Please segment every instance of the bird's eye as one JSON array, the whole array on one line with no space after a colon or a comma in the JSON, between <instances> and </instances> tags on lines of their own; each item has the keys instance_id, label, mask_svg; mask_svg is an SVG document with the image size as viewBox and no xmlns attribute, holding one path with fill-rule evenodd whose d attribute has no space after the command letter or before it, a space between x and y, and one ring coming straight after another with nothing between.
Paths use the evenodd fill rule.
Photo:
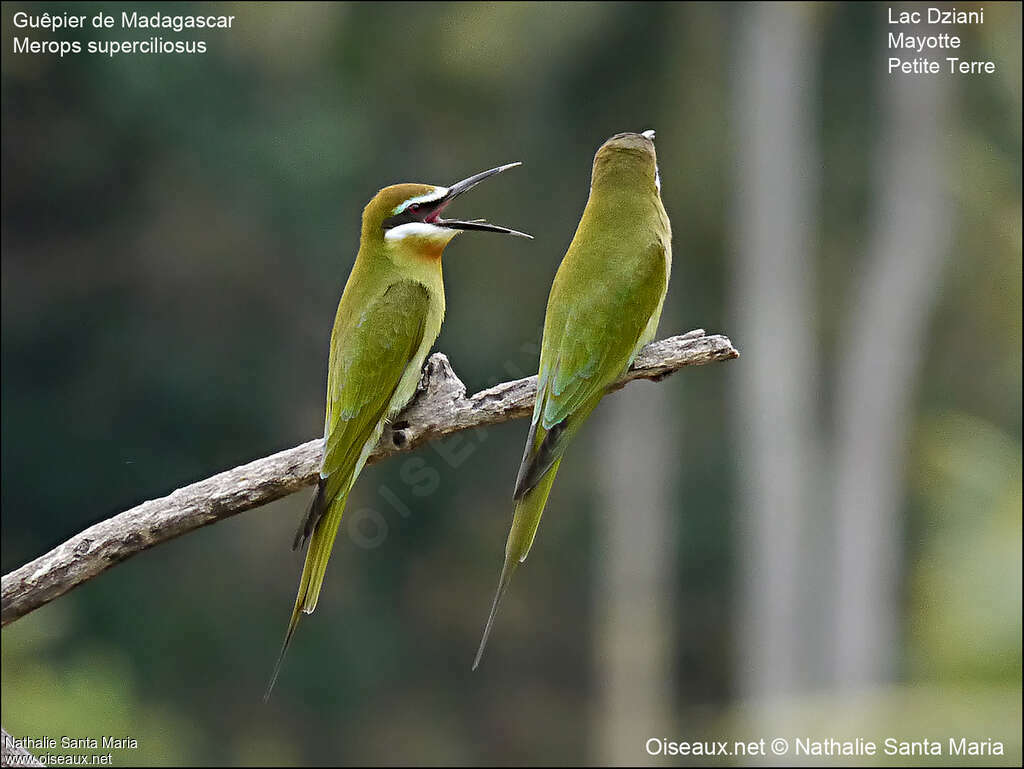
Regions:
<instances>
[{"instance_id":1,"label":"bird's eye","mask_svg":"<svg viewBox=\"0 0 1024 769\"><path fill-rule=\"evenodd\" d=\"M419 203L415 203L410 206L410 211L415 211L419 210L420 206L420 204Z\"/></svg>"}]
</instances>

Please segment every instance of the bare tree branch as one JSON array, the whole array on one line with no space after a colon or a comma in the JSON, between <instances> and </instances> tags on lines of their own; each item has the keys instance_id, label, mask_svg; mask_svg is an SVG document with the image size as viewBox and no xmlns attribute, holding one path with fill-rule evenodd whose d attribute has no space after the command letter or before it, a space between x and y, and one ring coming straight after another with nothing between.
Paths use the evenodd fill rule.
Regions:
<instances>
[{"instance_id":1,"label":"bare tree branch","mask_svg":"<svg viewBox=\"0 0 1024 769\"><path fill-rule=\"evenodd\" d=\"M0 728L0 733L2 733L2 747L0 747L0 767L12 767L16 766L37 767L45 766L31 752L20 746L10 734L4 729Z\"/></svg>"},{"instance_id":2,"label":"bare tree branch","mask_svg":"<svg viewBox=\"0 0 1024 769\"><path fill-rule=\"evenodd\" d=\"M284 497L313 482L320 468L322 439L316 439L176 490L168 496L146 502L94 525L40 557L2 577L2 625L9 624L135 554L193 530ZM374 462L461 430L503 422L528 415L532 410L536 387L536 376L503 383L467 397L465 385L457 378L446 356L436 352L427 362L416 398L385 431L369 462ZM682 367L732 359L739 355L728 338L698 330L652 343L641 351L632 367L613 390L635 379L660 379Z\"/></svg>"}]
</instances>

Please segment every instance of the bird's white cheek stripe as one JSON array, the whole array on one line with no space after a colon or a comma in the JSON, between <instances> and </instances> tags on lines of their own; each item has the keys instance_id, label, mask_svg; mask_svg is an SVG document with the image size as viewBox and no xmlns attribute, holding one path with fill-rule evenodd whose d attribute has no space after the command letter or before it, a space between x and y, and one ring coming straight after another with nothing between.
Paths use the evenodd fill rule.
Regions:
<instances>
[{"instance_id":1,"label":"bird's white cheek stripe","mask_svg":"<svg viewBox=\"0 0 1024 769\"><path fill-rule=\"evenodd\" d=\"M408 237L419 237L435 239L442 239L450 237L453 233L453 230L424 222L409 222L387 230L385 234L385 240L390 241L398 241Z\"/></svg>"}]
</instances>

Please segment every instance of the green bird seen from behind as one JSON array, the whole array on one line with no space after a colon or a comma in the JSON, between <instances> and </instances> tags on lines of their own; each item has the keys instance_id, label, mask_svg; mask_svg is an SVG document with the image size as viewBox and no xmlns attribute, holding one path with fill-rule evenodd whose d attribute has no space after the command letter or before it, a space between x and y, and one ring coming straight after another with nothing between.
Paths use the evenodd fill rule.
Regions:
<instances>
[{"instance_id":1,"label":"green bird seen from behind","mask_svg":"<svg viewBox=\"0 0 1024 769\"><path fill-rule=\"evenodd\" d=\"M515 571L529 553L553 483L567 447L610 386L627 371L638 351L654 338L661 315L671 269L671 227L661 199L653 131L617 134L606 141L595 154L589 197L577 229L553 282L546 310L534 411L514 492L515 509L499 581L473 668L479 665L502 598Z\"/></svg>"},{"instance_id":2,"label":"green bird seen from behind","mask_svg":"<svg viewBox=\"0 0 1024 769\"><path fill-rule=\"evenodd\" d=\"M291 617L265 698L269 698L302 613L314 612L347 497L387 423L413 398L420 378L422 366L441 329L445 308L441 258L446 245L460 232L469 230L531 236L480 220L443 219L440 215L453 200L485 179L520 164L513 163L479 173L449 187L410 183L387 186L376 194L363 211L359 251L339 303L330 342L323 457L315 496L293 543L296 549L309 544Z\"/></svg>"}]
</instances>

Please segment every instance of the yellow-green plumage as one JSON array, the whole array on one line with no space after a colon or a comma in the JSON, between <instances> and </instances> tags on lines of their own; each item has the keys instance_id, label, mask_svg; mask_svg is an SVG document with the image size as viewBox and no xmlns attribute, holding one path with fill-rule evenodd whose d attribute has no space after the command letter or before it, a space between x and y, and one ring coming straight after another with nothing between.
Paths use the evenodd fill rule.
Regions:
<instances>
[{"instance_id":1,"label":"yellow-green plumage","mask_svg":"<svg viewBox=\"0 0 1024 769\"><path fill-rule=\"evenodd\" d=\"M654 338L667 289L671 265L671 229L662 201L652 135L622 133L608 140L595 155L590 196L573 239L555 277L549 297L544 328L535 407L514 494L516 505L511 530L507 539L503 569L474 666L479 664L503 595L514 572L529 553L556 474L567 446L612 384L625 373L639 349Z\"/></svg>"},{"instance_id":2,"label":"yellow-green plumage","mask_svg":"<svg viewBox=\"0 0 1024 769\"><path fill-rule=\"evenodd\" d=\"M347 498L369 455L378 442L386 422L395 416L415 395L423 364L439 333L445 312L441 259L445 246L464 229L522 234L477 220L466 222L440 219L441 210L464 190L512 165L482 173L448 188L417 184L400 184L382 189L364 209L359 251L338 306L330 343L323 459L316 493L293 545L297 548L308 542L308 550L288 628L266 695L270 694L302 613L314 612Z\"/></svg>"}]
</instances>

